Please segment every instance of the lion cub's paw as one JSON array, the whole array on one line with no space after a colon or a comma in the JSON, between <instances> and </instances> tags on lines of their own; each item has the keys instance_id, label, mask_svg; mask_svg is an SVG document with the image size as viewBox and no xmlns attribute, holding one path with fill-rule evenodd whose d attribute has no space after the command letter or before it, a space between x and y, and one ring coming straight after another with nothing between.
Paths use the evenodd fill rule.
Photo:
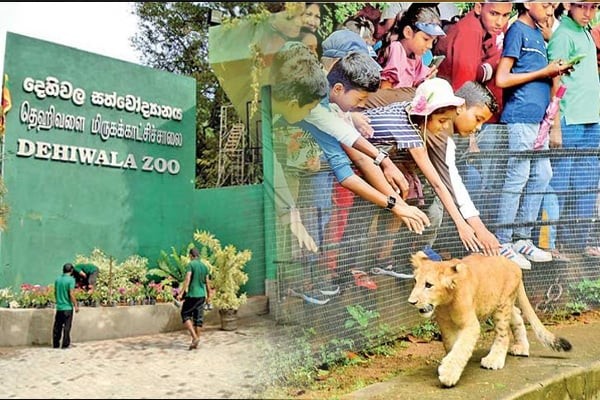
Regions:
<instances>
[{"instance_id":1,"label":"lion cub's paw","mask_svg":"<svg viewBox=\"0 0 600 400\"><path fill-rule=\"evenodd\" d=\"M522 344L515 344L510 347L509 352L510 355L515 356L528 357L529 355L529 346L526 346Z\"/></svg>"},{"instance_id":2,"label":"lion cub's paw","mask_svg":"<svg viewBox=\"0 0 600 400\"><path fill-rule=\"evenodd\" d=\"M505 357L500 356L496 355L488 354L487 356L481 359L481 365L483 368L495 370L501 369L504 367L505 363Z\"/></svg>"},{"instance_id":3,"label":"lion cub's paw","mask_svg":"<svg viewBox=\"0 0 600 400\"><path fill-rule=\"evenodd\" d=\"M462 373L462 369L459 368L451 363L446 362L442 361L442 362L438 368L439 380L442 385L446 387L451 387L455 386L459 379Z\"/></svg>"}]
</instances>

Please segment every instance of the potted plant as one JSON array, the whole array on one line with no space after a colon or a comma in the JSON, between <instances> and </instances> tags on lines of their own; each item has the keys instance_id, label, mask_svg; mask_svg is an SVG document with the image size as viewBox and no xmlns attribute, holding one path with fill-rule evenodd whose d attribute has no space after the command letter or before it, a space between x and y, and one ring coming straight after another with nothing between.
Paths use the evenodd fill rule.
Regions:
<instances>
[{"instance_id":1,"label":"potted plant","mask_svg":"<svg viewBox=\"0 0 600 400\"><path fill-rule=\"evenodd\" d=\"M247 263L252 258L252 252L249 250L238 251L235 246L229 245L222 247L220 241L214 237L214 235L206 231L197 231L194 234L194 240L201 245L199 248L202 260L206 262L209 267L214 293L211 298L211 303L219 309L221 320L221 328L224 330L235 330L237 327L237 312L240 306L247 301L246 294L240 291L241 286L245 284L248 280L248 276L244 269Z\"/></svg>"},{"instance_id":2,"label":"potted plant","mask_svg":"<svg viewBox=\"0 0 600 400\"><path fill-rule=\"evenodd\" d=\"M80 307L86 305L86 303L89 299L90 297L86 290L82 288L75 288L74 291L74 295L75 299Z\"/></svg>"},{"instance_id":3,"label":"potted plant","mask_svg":"<svg viewBox=\"0 0 600 400\"><path fill-rule=\"evenodd\" d=\"M89 291L89 298L90 306L94 307L98 307L100 305L103 298L103 295L101 291L95 288Z\"/></svg>"},{"instance_id":4,"label":"potted plant","mask_svg":"<svg viewBox=\"0 0 600 400\"><path fill-rule=\"evenodd\" d=\"M172 281L168 278L161 282L157 292L156 299L157 302L165 303L169 302L173 302L175 298L173 292Z\"/></svg>"}]
</instances>

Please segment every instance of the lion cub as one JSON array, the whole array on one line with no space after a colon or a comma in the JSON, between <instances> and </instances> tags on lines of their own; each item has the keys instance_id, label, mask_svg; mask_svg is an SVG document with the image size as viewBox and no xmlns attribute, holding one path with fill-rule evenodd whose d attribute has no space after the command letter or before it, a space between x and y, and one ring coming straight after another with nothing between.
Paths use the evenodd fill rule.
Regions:
<instances>
[{"instance_id":1,"label":"lion cub","mask_svg":"<svg viewBox=\"0 0 600 400\"><path fill-rule=\"evenodd\" d=\"M500 369L504 367L507 352L517 356L529 356L529 346L525 325L519 309L514 305L517 299L525 318L530 324L536 336L542 344L556 351L569 351L572 346L566 339L558 338L546 329L538 318L527 297L522 280L522 272L518 265L502 256L489 257L475 253L464 258L437 262L431 260L421 251L412 256L411 260L414 270L415 286L410 295L408 302L418 308L421 315L426 318L433 316L439 327L446 353L438 369L439 379L443 386L452 387L457 383L475 347L480 334L480 322L493 315L495 327L495 337L489 353L481 361L481 366L488 369ZM509 350L510 331L512 331L514 341Z\"/></svg>"}]
</instances>

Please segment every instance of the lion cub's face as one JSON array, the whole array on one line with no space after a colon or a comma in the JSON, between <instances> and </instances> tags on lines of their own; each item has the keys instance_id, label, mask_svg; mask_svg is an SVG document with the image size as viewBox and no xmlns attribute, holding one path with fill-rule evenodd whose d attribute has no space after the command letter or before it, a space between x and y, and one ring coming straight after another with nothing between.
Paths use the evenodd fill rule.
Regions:
<instances>
[{"instance_id":1,"label":"lion cub's face","mask_svg":"<svg viewBox=\"0 0 600 400\"><path fill-rule=\"evenodd\" d=\"M434 313L436 306L446 304L452 300L454 284L454 279L457 275L462 265L456 259L438 262L430 260L423 252L420 251L411 257L411 260L414 271L415 285L409 297L408 302L418 308L420 315L425 318L430 318Z\"/></svg>"}]
</instances>

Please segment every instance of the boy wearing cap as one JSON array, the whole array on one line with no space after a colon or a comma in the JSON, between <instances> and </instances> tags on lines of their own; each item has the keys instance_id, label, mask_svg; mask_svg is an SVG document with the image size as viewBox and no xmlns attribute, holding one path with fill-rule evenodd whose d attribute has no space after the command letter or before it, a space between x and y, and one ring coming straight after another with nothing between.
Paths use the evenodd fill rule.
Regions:
<instances>
[{"instance_id":1,"label":"boy wearing cap","mask_svg":"<svg viewBox=\"0 0 600 400\"><path fill-rule=\"evenodd\" d=\"M368 47L364 40L356 33L346 29L333 32L323 43L323 56L321 60L328 73L340 59L354 53L350 59L333 74L339 77L346 77L344 85L337 85L336 79L330 81L330 97L325 99L316 107L309 114L299 126L308 132L315 129L333 137L343 145L345 150L356 157L360 157L360 152L376 160L384 174L387 181L396 192L405 195L408 189L408 184L396 166L387 158L387 154L381 152L360 135L368 136L373 133L366 119L357 113L351 113L352 123L341 123L340 116L344 116L354 109L362 105L369 93L376 91L380 81L380 72L381 68L368 54ZM373 172L378 175L377 171Z\"/></svg>"},{"instance_id":2,"label":"boy wearing cap","mask_svg":"<svg viewBox=\"0 0 600 400\"><path fill-rule=\"evenodd\" d=\"M304 64L319 65L312 54L283 67L279 66L276 59L273 70L274 74L272 81L273 112L282 114L288 123L295 122L300 127L311 134L322 150L338 181L346 188L369 201L388 209L408 226L410 230L420 233L429 222L425 214L415 207L408 207L386 181L379 167L374 163L372 158L363 157L353 158L355 162L375 187L371 186L354 173L350 162L339 141L331 135L322 124L318 126L298 119L306 116L299 113L294 113L290 116L281 106L288 102L298 98L305 98L304 93L295 93L300 88L298 81L307 81L309 87L313 86L309 81L320 79L319 75L324 77L323 71L315 72L310 76L297 76L297 63ZM335 77L336 71L357 73L359 69L351 67L365 64L370 58L359 53L352 53L337 63L332 72ZM378 83L378 70L374 73L361 74L362 79L360 84L353 80L355 86L376 87ZM346 130L352 127L344 122L337 114L330 112L330 121L337 121L337 125L347 125ZM337 90L334 84L331 90L334 98ZM321 105L324 111L329 110L326 103ZM315 104L307 98L302 103ZM296 49L301 53L304 46L297 44L303 47ZM353 148L349 147L345 150L352 152ZM296 108L301 104L294 104ZM294 72L289 68L295 68Z\"/></svg>"},{"instance_id":3,"label":"boy wearing cap","mask_svg":"<svg viewBox=\"0 0 600 400\"><path fill-rule=\"evenodd\" d=\"M374 134L370 141L380 147L391 148L393 159L398 164L413 161L426 178L450 215L455 224L464 247L471 251L478 251L484 247L476 236L474 231L463 218L453 199L451 194L429 159L425 145L431 135L438 135L451 129L457 108L464 103L464 99L455 96L449 83L441 78L431 78L422 83L416 90L414 99L410 102L391 103L387 106L369 109L363 112L370 118ZM388 245L382 256L382 261L387 261L392 246ZM391 235L398 230L398 225L391 225L388 231Z\"/></svg>"},{"instance_id":4,"label":"boy wearing cap","mask_svg":"<svg viewBox=\"0 0 600 400\"><path fill-rule=\"evenodd\" d=\"M469 81L464 84L455 95L465 99L465 104L457 108L457 115L454 121L453 130L439 136L428 136L427 141L428 156L443 182L450 192L463 217L472 228L483 245L483 252L488 255L498 255L499 243L493 234L489 232L479 217L479 212L471 200L470 196L455 165L456 145L453 139L453 133L457 134L462 138L466 138L478 131L492 116L498 106L492 93L480 83ZM437 197L427 211L434 230L442 224L443 206ZM411 101L414 97L414 90L403 92L404 101ZM388 99L382 98L378 101L380 107L394 103ZM429 244L431 246L438 234L433 232L433 237ZM445 226L444 229L452 230L455 228ZM368 108L378 107L367 104Z\"/></svg>"},{"instance_id":5,"label":"boy wearing cap","mask_svg":"<svg viewBox=\"0 0 600 400\"><path fill-rule=\"evenodd\" d=\"M442 135L429 137L427 141L428 154L432 163L438 172L442 180L451 193L463 217L474 230L482 244L484 255L498 255L500 245L494 234L489 231L480 219L478 210L472 201L470 195L463 182L456 166L455 156L457 149L453 137L455 133L463 138L467 138L481 129L482 125L489 120L497 109L497 103L491 92L479 82L468 81L456 92L457 96L465 99L465 104L457 108L457 114L453 124L453 130ZM453 237L453 227L446 224L442 227L443 217L443 208L439 201L436 197L428 211L434 230L437 222L438 231L442 229L449 234L438 235L436 231L430 243L431 247L437 236L444 236L444 244L448 248L453 247L449 243L449 238ZM460 251L452 257L462 257ZM437 215L441 218L433 218Z\"/></svg>"},{"instance_id":6,"label":"boy wearing cap","mask_svg":"<svg viewBox=\"0 0 600 400\"><path fill-rule=\"evenodd\" d=\"M398 217L413 231L422 232L424 226L429 224L427 216L416 208L407 206L383 177L380 168L373 164L373 160L357 160L364 168L363 173L368 172L374 175L376 188L368 184L354 173L349 159L338 140L318 127L301 120L307 116L304 111L312 105L313 109L321 98L311 95L309 100L307 90L313 87L315 79L320 81L324 75L322 71L309 76L299 76L292 70L298 66L283 60L284 68L276 62L272 68L272 96L273 114L281 114L287 124L296 124L311 133L323 151L338 181L344 186L365 199L382 207L390 209ZM318 65L316 58L311 54L301 61L310 64ZM304 45L296 43L295 47L300 46L310 52ZM299 85L299 81L307 82L304 86ZM346 123L340 118L338 123ZM303 99L302 104L296 99ZM321 90L318 91L320 97Z\"/></svg>"}]
</instances>

